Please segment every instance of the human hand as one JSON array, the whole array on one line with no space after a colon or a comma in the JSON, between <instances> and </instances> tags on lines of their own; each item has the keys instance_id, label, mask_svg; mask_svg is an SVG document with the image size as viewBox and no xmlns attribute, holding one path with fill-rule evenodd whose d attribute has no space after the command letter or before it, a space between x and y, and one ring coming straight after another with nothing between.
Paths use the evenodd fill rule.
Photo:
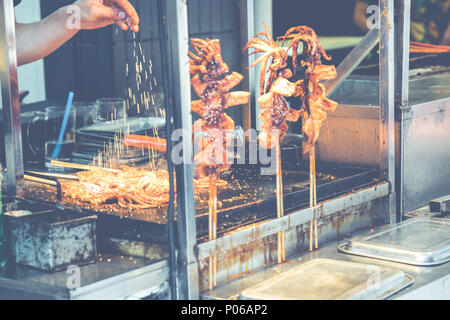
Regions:
<instances>
[{"instance_id":1,"label":"human hand","mask_svg":"<svg viewBox=\"0 0 450 320\"><path fill-rule=\"evenodd\" d=\"M74 3L80 10L80 29L97 29L116 23L119 27L125 31L126 31L130 25L133 32L139 32L139 17L136 11L128 0L79 0Z\"/></svg>"}]
</instances>

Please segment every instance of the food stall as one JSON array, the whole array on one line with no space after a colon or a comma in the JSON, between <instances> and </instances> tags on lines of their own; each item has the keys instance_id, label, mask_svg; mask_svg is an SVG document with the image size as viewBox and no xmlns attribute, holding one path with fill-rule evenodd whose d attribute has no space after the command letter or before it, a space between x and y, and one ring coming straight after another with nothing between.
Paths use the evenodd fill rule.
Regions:
<instances>
[{"instance_id":1,"label":"food stall","mask_svg":"<svg viewBox=\"0 0 450 320\"><path fill-rule=\"evenodd\" d=\"M252 132L262 133L259 110L261 73L253 67L260 57L243 53L239 71L243 76L240 90L226 98L238 100L241 127L233 128L232 137L246 147L236 162L218 175L208 170L202 180L192 159L197 150L190 139L176 140L173 133L181 129L184 138L196 136L192 103L199 91L191 87L192 65L200 61L202 41L190 43L190 14L186 0L158 1L161 40L167 27L168 41L161 41L164 101L164 116L127 118L123 127L111 131L107 121L76 130L79 138L92 143L107 137L123 160L137 157L132 150L120 147L125 143L142 145L150 140L153 150L138 149L149 161L151 168L111 166L105 158L86 164L52 161L51 165L73 169L73 173L47 175L24 169L22 147L23 141L18 93L12 1L3 1L0 7L3 21L0 27L2 89L7 171L5 215L7 236L13 260L0 276L0 298L118 299L371 299L433 297L448 298L449 257L448 236L449 219L432 217L402 221L410 213L433 199L450 193L447 176L448 142L445 138L446 112L449 103L448 92L437 87L437 96L432 86L444 82L448 74L443 71L409 80L409 1L380 0L380 24L361 39L336 69L336 75L321 84L323 100L328 96L339 104L323 123L313 157L301 152L308 148L306 135L289 132L275 148L261 148ZM240 48L252 41L271 12L266 1L240 0ZM379 60L375 74L367 77L350 76L364 58L379 42ZM272 41L267 27L265 37L283 59L290 52L294 70L296 52L285 47L284 41ZM277 173L261 174L271 163L250 162L255 151L258 159L276 159ZM413 92L424 85L430 86L430 97L415 98ZM428 161L417 153L426 144ZM178 161L174 160L172 151L182 146ZM106 183L115 191L104 196ZM294 289L288 286L293 281L300 283ZM130 134L149 138L130 139ZM432 165L441 168L437 177Z\"/></svg>"}]
</instances>

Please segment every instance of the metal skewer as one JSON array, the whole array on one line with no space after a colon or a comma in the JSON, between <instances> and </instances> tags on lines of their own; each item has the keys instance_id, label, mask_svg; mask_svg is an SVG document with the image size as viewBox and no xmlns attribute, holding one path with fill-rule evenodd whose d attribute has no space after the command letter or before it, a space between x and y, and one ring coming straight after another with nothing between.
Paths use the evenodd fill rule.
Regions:
<instances>
[{"instance_id":1,"label":"metal skewer","mask_svg":"<svg viewBox=\"0 0 450 320\"><path fill-rule=\"evenodd\" d=\"M25 174L24 177L25 180L36 182L53 186L57 186L57 182L55 181L49 180L42 178L32 176Z\"/></svg>"},{"instance_id":2,"label":"metal skewer","mask_svg":"<svg viewBox=\"0 0 450 320\"><path fill-rule=\"evenodd\" d=\"M280 143L278 142L276 146L276 176L277 198L277 217L280 218L284 216L283 190L282 171L282 165L281 152ZM285 261L285 242L284 231L280 231L282 232L278 232L278 239L277 243L278 249L278 263L281 263Z\"/></svg>"},{"instance_id":3,"label":"metal skewer","mask_svg":"<svg viewBox=\"0 0 450 320\"><path fill-rule=\"evenodd\" d=\"M25 171L25 174L31 174L45 176L52 178L56 178L61 179L78 181L80 179L75 175L63 174L59 174L43 172L29 171Z\"/></svg>"},{"instance_id":4,"label":"metal skewer","mask_svg":"<svg viewBox=\"0 0 450 320\"><path fill-rule=\"evenodd\" d=\"M209 197L209 241L217 239L217 183L218 177L217 173L210 174ZM209 289L213 289L217 284L217 254L213 254L215 255L209 257Z\"/></svg>"},{"instance_id":5,"label":"metal skewer","mask_svg":"<svg viewBox=\"0 0 450 320\"><path fill-rule=\"evenodd\" d=\"M120 170L101 167L96 166L84 165L74 163L62 162L63 161L50 160L50 165L57 167L69 168L73 169L88 170L94 170L99 169L114 173L116 173L120 172Z\"/></svg>"}]
</instances>

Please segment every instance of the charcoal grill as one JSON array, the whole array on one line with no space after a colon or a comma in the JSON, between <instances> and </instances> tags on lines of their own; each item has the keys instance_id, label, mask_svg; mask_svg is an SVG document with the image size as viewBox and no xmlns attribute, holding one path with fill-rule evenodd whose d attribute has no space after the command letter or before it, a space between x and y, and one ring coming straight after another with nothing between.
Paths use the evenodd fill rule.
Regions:
<instances>
[{"instance_id":1,"label":"charcoal grill","mask_svg":"<svg viewBox=\"0 0 450 320\"><path fill-rule=\"evenodd\" d=\"M66 209L95 214L99 214L98 230L100 235L124 239L162 243L167 242L167 208L141 209L129 209L111 205L98 206L74 202L63 199L59 188L35 183L27 183L25 198L29 203L24 205L24 209L28 209L37 203L54 204ZM257 165L235 165L220 177L228 183L226 187L219 189L218 198L221 204L218 213L218 234L223 235L246 226L276 217L276 185L275 176L264 176L260 175L261 166ZM378 175L377 170L346 167L323 166L318 168L318 184L317 193L319 201L324 201L374 183ZM287 161L285 168L294 167L283 172L284 188L284 197L286 212L292 212L309 206L309 168ZM206 241L208 233L208 195L206 189L197 194L195 203L196 213L197 237L200 242Z\"/></svg>"}]
</instances>

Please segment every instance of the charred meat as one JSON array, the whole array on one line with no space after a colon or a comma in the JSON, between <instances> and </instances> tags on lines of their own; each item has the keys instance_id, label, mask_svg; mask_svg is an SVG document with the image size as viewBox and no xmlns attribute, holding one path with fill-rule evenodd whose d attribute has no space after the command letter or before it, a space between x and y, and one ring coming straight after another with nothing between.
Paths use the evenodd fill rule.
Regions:
<instances>
[{"instance_id":1,"label":"charred meat","mask_svg":"<svg viewBox=\"0 0 450 320\"><path fill-rule=\"evenodd\" d=\"M222 60L220 42L216 39L191 39L196 54L189 52L191 81L194 90L200 99L192 102L191 111L202 117L194 123L194 139L196 146L194 161L197 165L197 175L201 177L208 176L213 173L219 173L229 169L232 155L227 152L226 143L227 133L235 129L235 124L232 118L225 113L226 109L230 107L248 103L250 94L246 92L228 92L242 81L243 76L236 72L229 74L229 66Z\"/></svg>"}]
</instances>

